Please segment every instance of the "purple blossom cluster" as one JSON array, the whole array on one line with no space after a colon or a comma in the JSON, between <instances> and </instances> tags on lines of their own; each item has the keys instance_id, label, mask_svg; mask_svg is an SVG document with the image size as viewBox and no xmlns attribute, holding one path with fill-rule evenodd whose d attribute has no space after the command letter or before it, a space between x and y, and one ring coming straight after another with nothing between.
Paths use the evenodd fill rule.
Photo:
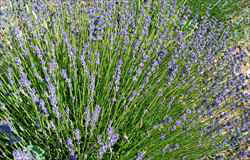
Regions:
<instances>
[{"instance_id":1,"label":"purple blossom cluster","mask_svg":"<svg viewBox=\"0 0 250 160\"><path fill-rule=\"evenodd\" d=\"M78 144L80 144L81 137L80 130L78 127L76 130L75 128L74 134L76 138Z\"/></svg>"},{"instance_id":2,"label":"purple blossom cluster","mask_svg":"<svg viewBox=\"0 0 250 160\"><path fill-rule=\"evenodd\" d=\"M149 83L149 80L152 75L158 68L162 62L163 58L165 55L166 54L162 51L157 52L160 53L161 53L159 58L156 58L158 59L152 61L150 66L150 70L147 72L146 73L145 77L140 87L140 92L144 91L145 86ZM145 58L144 62L145 62L149 59L148 58L147 56L144 56L144 60Z\"/></svg>"},{"instance_id":3,"label":"purple blossom cluster","mask_svg":"<svg viewBox=\"0 0 250 160\"><path fill-rule=\"evenodd\" d=\"M107 129L107 133L108 137L107 143L103 143L101 140L101 138L102 137L98 136L98 144L101 146L98 151L98 155L99 159L102 159L104 154L106 153L109 148L112 152L112 147L116 144L119 138L119 134L115 133L114 133L113 129L111 125L112 125L112 124L111 120Z\"/></svg>"},{"instance_id":4,"label":"purple blossom cluster","mask_svg":"<svg viewBox=\"0 0 250 160\"><path fill-rule=\"evenodd\" d=\"M94 98L96 85L96 77L92 72L91 76L89 88L90 90L90 104L94 102Z\"/></svg>"},{"instance_id":5,"label":"purple blossom cluster","mask_svg":"<svg viewBox=\"0 0 250 160\"><path fill-rule=\"evenodd\" d=\"M33 88L32 88L30 80L28 79L26 73L25 73L20 61L20 59L18 59L17 58L16 63L18 67L20 72L20 76L19 83L20 84L22 88L27 89L28 93L28 94L32 99L33 103L38 106L41 112L46 116L48 115L48 111L46 107L45 106L44 100L40 98L39 97L37 94L35 89Z\"/></svg>"},{"instance_id":6,"label":"purple blossom cluster","mask_svg":"<svg viewBox=\"0 0 250 160\"><path fill-rule=\"evenodd\" d=\"M4 133L7 134L7 135L9 139L9 143L11 144L15 144L13 143L18 142L21 140L19 139L21 138L17 137L14 136L12 128L9 122L5 123L7 122L1 122L0 127L0 133Z\"/></svg>"},{"instance_id":7,"label":"purple blossom cluster","mask_svg":"<svg viewBox=\"0 0 250 160\"><path fill-rule=\"evenodd\" d=\"M30 152L18 149L18 150L13 151L13 153L12 154L15 160L35 160L35 159Z\"/></svg>"},{"instance_id":8,"label":"purple blossom cluster","mask_svg":"<svg viewBox=\"0 0 250 160\"><path fill-rule=\"evenodd\" d=\"M144 158L144 152L139 152L136 157L136 160L143 160Z\"/></svg>"},{"instance_id":9,"label":"purple blossom cluster","mask_svg":"<svg viewBox=\"0 0 250 160\"><path fill-rule=\"evenodd\" d=\"M86 51L88 47L88 45L84 45L82 49L82 53L80 57L81 63L83 67L84 71L87 75L87 76L90 81L90 72L87 65L86 60L86 56L85 55L87 52Z\"/></svg>"},{"instance_id":10,"label":"purple blossom cluster","mask_svg":"<svg viewBox=\"0 0 250 160\"><path fill-rule=\"evenodd\" d=\"M61 71L61 75L66 82L70 90L74 89L72 87L72 83L70 78L68 77L66 69L62 69Z\"/></svg>"},{"instance_id":11,"label":"purple blossom cluster","mask_svg":"<svg viewBox=\"0 0 250 160\"><path fill-rule=\"evenodd\" d=\"M59 120L61 116L59 111L58 109L56 95L56 90L55 86L51 83L48 84L48 89L50 94L49 96L50 102L52 106L52 110L56 115L56 116Z\"/></svg>"},{"instance_id":12,"label":"purple blossom cluster","mask_svg":"<svg viewBox=\"0 0 250 160\"><path fill-rule=\"evenodd\" d=\"M96 104L95 111L91 113L91 112L87 106L85 109L85 127L88 127L89 125L90 124L92 128L95 128L96 126L96 124L98 120L100 115L101 109L99 105L97 105Z\"/></svg>"},{"instance_id":13,"label":"purple blossom cluster","mask_svg":"<svg viewBox=\"0 0 250 160\"><path fill-rule=\"evenodd\" d=\"M104 35L105 29L105 28L110 27L112 27L113 24L112 23L113 21L112 16L114 12L112 12L112 10L114 6L115 1L113 0L105 2L103 1L95 1L93 2L93 6L88 8L87 11L88 16L89 20L89 39L92 40L102 40ZM101 6L103 7L98 7Z\"/></svg>"},{"instance_id":14,"label":"purple blossom cluster","mask_svg":"<svg viewBox=\"0 0 250 160\"><path fill-rule=\"evenodd\" d=\"M45 76L45 81L46 81L48 85L49 97L48 97L52 106L52 110L58 119L60 119L61 115L58 109L57 102L56 91L56 87L54 85L52 81L55 79L55 70L57 69L58 65L55 59L52 59L50 63L49 63L47 68L46 63L43 57L44 57L45 54L36 46L32 46L32 47L35 51L35 55L39 58L42 69ZM40 104L44 104L43 102ZM41 79L40 77L39 79Z\"/></svg>"},{"instance_id":15,"label":"purple blossom cluster","mask_svg":"<svg viewBox=\"0 0 250 160\"><path fill-rule=\"evenodd\" d=\"M98 106L100 105L97 105L94 112L92 113L91 124L92 128L95 128L96 126L97 121L98 121L101 110L102 109Z\"/></svg>"},{"instance_id":16,"label":"purple blossom cluster","mask_svg":"<svg viewBox=\"0 0 250 160\"><path fill-rule=\"evenodd\" d=\"M9 67L8 70L8 76L7 74L9 82L12 87L14 85L13 76L12 78L13 70L13 69Z\"/></svg>"},{"instance_id":17,"label":"purple blossom cluster","mask_svg":"<svg viewBox=\"0 0 250 160\"><path fill-rule=\"evenodd\" d=\"M72 140L71 138L67 138L66 143L67 148L70 153L70 155L69 160L76 160L77 158L75 152L75 151Z\"/></svg>"},{"instance_id":18,"label":"purple blossom cluster","mask_svg":"<svg viewBox=\"0 0 250 160\"><path fill-rule=\"evenodd\" d=\"M149 57L148 56L144 54L142 58L141 63L140 62L139 67L137 67L136 71L136 75L133 76L132 80L136 82L137 81L139 76L141 76L141 74L144 68L145 64L145 62L146 64L149 59Z\"/></svg>"},{"instance_id":19,"label":"purple blossom cluster","mask_svg":"<svg viewBox=\"0 0 250 160\"><path fill-rule=\"evenodd\" d=\"M76 55L75 51L76 52L74 48L73 48L68 39L67 33L64 31L62 31L63 38L66 45L68 49L68 53L71 60L72 60L72 64L74 64L75 60L75 53ZM71 66L74 67L75 69L75 66Z\"/></svg>"},{"instance_id":20,"label":"purple blossom cluster","mask_svg":"<svg viewBox=\"0 0 250 160\"><path fill-rule=\"evenodd\" d=\"M119 58L118 63L115 69L114 79L115 87L115 92L117 93L119 89L120 82L121 76L121 71L122 59L120 59Z\"/></svg>"}]
</instances>

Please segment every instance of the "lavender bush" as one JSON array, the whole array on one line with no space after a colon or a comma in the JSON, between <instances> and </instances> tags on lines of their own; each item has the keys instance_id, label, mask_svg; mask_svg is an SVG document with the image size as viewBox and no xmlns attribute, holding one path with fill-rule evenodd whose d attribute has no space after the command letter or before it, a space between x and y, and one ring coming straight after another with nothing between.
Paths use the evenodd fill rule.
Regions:
<instances>
[{"instance_id":1,"label":"lavender bush","mask_svg":"<svg viewBox=\"0 0 250 160\"><path fill-rule=\"evenodd\" d=\"M3 62L7 68L0 76L0 119L7 118L11 123L13 135L20 137L12 145L8 144L8 137L0 135L0 157L6 159L18 159L22 157L30 159L37 157L48 159L119 159L123 160L130 159L140 160L145 159L199 159L206 155L212 155L219 151L226 149L237 149L242 141L246 141L246 136L249 124L247 107L250 94L243 92L246 87L244 75L240 73L239 66L244 61L245 53L234 54L235 48L226 49L230 28L210 17L209 12L201 19L192 14L188 8L182 5L176 5L175 1L118 1L113 0L107 1L96 0L91 2L87 1L74 0L63 2L59 0L50 1L38 0L31 3L26 3L23 11L19 9L18 25L9 28L9 34L4 37L1 54L8 54L8 58ZM27 152L26 148L31 145L38 146L43 154L34 155L33 151ZM240 158L246 157L248 153L244 150L238 150ZM228 114L233 114L226 120L222 119Z\"/></svg>"}]
</instances>

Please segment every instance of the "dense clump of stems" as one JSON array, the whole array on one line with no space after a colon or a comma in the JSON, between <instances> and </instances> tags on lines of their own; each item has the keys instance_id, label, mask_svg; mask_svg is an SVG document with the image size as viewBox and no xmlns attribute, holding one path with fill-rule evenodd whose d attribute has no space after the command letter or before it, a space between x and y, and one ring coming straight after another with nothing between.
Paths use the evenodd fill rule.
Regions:
<instances>
[{"instance_id":1,"label":"dense clump of stems","mask_svg":"<svg viewBox=\"0 0 250 160\"><path fill-rule=\"evenodd\" d=\"M201 19L197 17L184 5L177 5L175 1L123 1L111 0L107 1L97 0L90 2L71 0L64 2L57 0L53 2L41 0L26 4L25 10L21 10L22 16L18 17L20 24L10 29L10 33L6 35L4 45L0 52L8 53L10 58L4 63L8 66L5 73L0 73L0 118L9 118L14 134L21 138L12 145L6 145L6 136L0 135L0 150L8 160L14 157L27 156L25 149L30 143L44 151L42 155L33 149L30 156L37 157L38 155L46 159L148 159L197 159L207 154L212 154L227 148L235 148L246 136L246 127L249 123L246 119L248 113L244 107L248 103L249 95L242 92L246 86L244 75L239 71L240 64L244 61L245 53L241 52L237 55L233 54L236 49L227 49L227 40L230 29L218 20L209 17L209 13ZM230 111L240 115L230 117L226 122L222 119Z\"/></svg>"}]
</instances>

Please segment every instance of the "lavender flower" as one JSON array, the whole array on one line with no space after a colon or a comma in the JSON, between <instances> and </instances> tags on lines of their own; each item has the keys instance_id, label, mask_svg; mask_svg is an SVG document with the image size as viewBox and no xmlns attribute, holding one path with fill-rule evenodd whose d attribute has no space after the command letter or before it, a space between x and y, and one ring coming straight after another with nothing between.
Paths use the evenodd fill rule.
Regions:
<instances>
[{"instance_id":1,"label":"lavender flower","mask_svg":"<svg viewBox=\"0 0 250 160\"><path fill-rule=\"evenodd\" d=\"M9 67L8 70L8 78L9 82L11 85L12 87L14 83L12 75L13 73L13 69Z\"/></svg>"},{"instance_id":2,"label":"lavender flower","mask_svg":"<svg viewBox=\"0 0 250 160\"><path fill-rule=\"evenodd\" d=\"M137 78L141 75L142 71L142 67L141 67L136 70L136 74L137 75L133 76L133 81L137 81ZM141 64L140 63L140 65L141 65Z\"/></svg>"},{"instance_id":3,"label":"lavender flower","mask_svg":"<svg viewBox=\"0 0 250 160\"><path fill-rule=\"evenodd\" d=\"M92 128L95 128L96 127L96 123L98 120L101 109L99 106L100 105L97 105L94 112L92 114L91 120L91 124Z\"/></svg>"},{"instance_id":4,"label":"lavender flower","mask_svg":"<svg viewBox=\"0 0 250 160\"><path fill-rule=\"evenodd\" d=\"M20 78L19 82L22 87L27 89L28 91L29 96L32 98L33 103L37 105L44 114L47 115L48 111L47 110L44 106L44 101L40 99L39 98L37 95L36 90L33 88L31 88L31 83L28 79L26 73L24 72L19 58L16 59L16 64L18 65L20 73Z\"/></svg>"},{"instance_id":5,"label":"lavender flower","mask_svg":"<svg viewBox=\"0 0 250 160\"><path fill-rule=\"evenodd\" d=\"M48 116L48 110L45 106L45 103L43 99L41 99L37 98L36 104L37 104L41 112L46 116Z\"/></svg>"},{"instance_id":6,"label":"lavender flower","mask_svg":"<svg viewBox=\"0 0 250 160\"><path fill-rule=\"evenodd\" d=\"M104 154L108 151L106 150L109 149L111 150L113 145L118 141L119 137L119 135L114 133L113 130L113 128L111 126L112 122L110 121L108 129L107 127L108 140L107 144L104 144L101 140L101 136L99 136L97 137L98 143L101 147L99 148L98 155L99 159L102 159Z\"/></svg>"},{"instance_id":7,"label":"lavender flower","mask_svg":"<svg viewBox=\"0 0 250 160\"><path fill-rule=\"evenodd\" d=\"M69 160L77 160L77 158L75 154L71 154L69 158Z\"/></svg>"},{"instance_id":8,"label":"lavender flower","mask_svg":"<svg viewBox=\"0 0 250 160\"><path fill-rule=\"evenodd\" d=\"M96 78L94 74L91 74L90 85L89 87L91 92L90 99L90 103L93 103L94 99L95 89Z\"/></svg>"},{"instance_id":9,"label":"lavender flower","mask_svg":"<svg viewBox=\"0 0 250 160\"><path fill-rule=\"evenodd\" d=\"M80 56L81 62L81 63L83 66L84 71L87 75L90 80L90 73L88 69L87 65L85 61L85 58L83 53L85 50L85 48L83 48L82 51L82 55Z\"/></svg>"},{"instance_id":10,"label":"lavender flower","mask_svg":"<svg viewBox=\"0 0 250 160\"><path fill-rule=\"evenodd\" d=\"M108 147L109 146L105 144L101 146L98 151L98 158L101 159L103 158L103 156L107 151Z\"/></svg>"},{"instance_id":11,"label":"lavender flower","mask_svg":"<svg viewBox=\"0 0 250 160\"><path fill-rule=\"evenodd\" d=\"M139 152L136 157L136 160L143 160L144 158L144 154L146 153L142 152Z\"/></svg>"},{"instance_id":12,"label":"lavender flower","mask_svg":"<svg viewBox=\"0 0 250 160\"><path fill-rule=\"evenodd\" d=\"M22 72L21 71L20 80L19 81L22 87L26 87L29 88L31 85L31 83L28 79L26 73Z\"/></svg>"},{"instance_id":13,"label":"lavender flower","mask_svg":"<svg viewBox=\"0 0 250 160\"><path fill-rule=\"evenodd\" d=\"M61 75L67 83L68 86L70 90L72 90L72 86L71 79L69 79L67 73L65 69L62 69L61 71Z\"/></svg>"},{"instance_id":14,"label":"lavender flower","mask_svg":"<svg viewBox=\"0 0 250 160\"><path fill-rule=\"evenodd\" d=\"M140 63L140 67L143 68L144 68L144 63Z\"/></svg>"},{"instance_id":15,"label":"lavender flower","mask_svg":"<svg viewBox=\"0 0 250 160\"><path fill-rule=\"evenodd\" d=\"M12 144L15 142L13 138L14 136L13 131L12 131L10 126L7 124L3 124L1 125L0 126L0 134L2 132L7 134L9 138L9 143ZM16 137L16 140L17 142L21 140L20 139L19 137Z\"/></svg>"},{"instance_id":16,"label":"lavender flower","mask_svg":"<svg viewBox=\"0 0 250 160\"><path fill-rule=\"evenodd\" d=\"M50 74L54 72L53 71L57 68L58 65L55 59L53 59L49 64L49 70Z\"/></svg>"},{"instance_id":17,"label":"lavender flower","mask_svg":"<svg viewBox=\"0 0 250 160\"><path fill-rule=\"evenodd\" d=\"M53 121L51 120L48 125L48 128L51 129L55 130L56 128L56 127Z\"/></svg>"},{"instance_id":18,"label":"lavender flower","mask_svg":"<svg viewBox=\"0 0 250 160\"><path fill-rule=\"evenodd\" d=\"M90 39L93 40L101 40L103 37L104 30L108 25L106 23L106 19L109 19L104 16L109 14L106 14L96 15L89 12L90 23L89 25ZM97 10L91 10L94 12L100 12Z\"/></svg>"},{"instance_id":19,"label":"lavender flower","mask_svg":"<svg viewBox=\"0 0 250 160\"><path fill-rule=\"evenodd\" d=\"M113 131L113 127L112 129L111 124L113 122L110 122L108 129L107 127L108 137L108 145L110 149L118 140L119 138L119 135L114 133Z\"/></svg>"},{"instance_id":20,"label":"lavender flower","mask_svg":"<svg viewBox=\"0 0 250 160\"><path fill-rule=\"evenodd\" d=\"M169 129L172 131L176 131L176 125L174 125Z\"/></svg>"},{"instance_id":21,"label":"lavender flower","mask_svg":"<svg viewBox=\"0 0 250 160\"><path fill-rule=\"evenodd\" d=\"M42 58L43 58L43 52L41 52L40 48L36 46L31 45L31 46L35 51L36 56L41 60L41 64L45 64L45 63Z\"/></svg>"},{"instance_id":22,"label":"lavender flower","mask_svg":"<svg viewBox=\"0 0 250 160\"><path fill-rule=\"evenodd\" d=\"M169 64L168 70L168 74L170 78L170 79L174 78L177 70L177 65L175 61L170 61Z\"/></svg>"},{"instance_id":23,"label":"lavender flower","mask_svg":"<svg viewBox=\"0 0 250 160\"><path fill-rule=\"evenodd\" d=\"M67 120L71 119L69 118L69 114L70 112L69 107L66 107L64 110L65 114L66 112L66 116Z\"/></svg>"},{"instance_id":24,"label":"lavender flower","mask_svg":"<svg viewBox=\"0 0 250 160\"><path fill-rule=\"evenodd\" d=\"M71 138L67 138L66 143L66 145L70 153L73 154L74 152L73 143Z\"/></svg>"},{"instance_id":25,"label":"lavender flower","mask_svg":"<svg viewBox=\"0 0 250 160\"><path fill-rule=\"evenodd\" d=\"M143 26L142 35L147 36L149 31L149 26L151 22L151 16L146 16L145 19L144 25Z\"/></svg>"},{"instance_id":26,"label":"lavender flower","mask_svg":"<svg viewBox=\"0 0 250 160\"><path fill-rule=\"evenodd\" d=\"M88 108L89 107L85 107L85 127L87 128L89 124L89 123L91 120L91 113Z\"/></svg>"},{"instance_id":27,"label":"lavender flower","mask_svg":"<svg viewBox=\"0 0 250 160\"><path fill-rule=\"evenodd\" d=\"M80 138L81 140L80 133L80 129L76 128L78 129L75 129L74 133L78 144L80 144Z\"/></svg>"},{"instance_id":28,"label":"lavender flower","mask_svg":"<svg viewBox=\"0 0 250 160\"><path fill-rule=\"evenodd\" d=\"M25 151L18 149L19 150L14 150L12 154L15 160L35 160L35 159L30 152Z\"/></svg>"},{"instance_id":29,"label":"lavender flower","mask_svg":"<svg viewBox=\"0 0 250 160\"><path fill-rule=\"evenodd\" d=\"M96 64L99 65L100 63L100 57L99 52L96 52L95 54Z\"/></svg>"},{"instance_id":30,"label":"lavender flower","mask_svg":"<svg viewBox=\"0 0 250 160\"><path fill-rule=\"evenodd\" d=\"M176 126L180 126L181 125L181 121L179 120L176 121Z\"/></svg>"},{"instance_id":31,"label":"lavender flower","mask_svg":"<svg viewBox=\"0 0 250 160\"><path fill-rule=\"evenodd\" d=\"M99 135L97 137L97 142L99 145L103 145L104 143L102 141L102 137L103 136Z\"/></svg>"},{"instance_id":32,"label":"lavender flower","mask_svg":"<svg viewBox=\"0 0 250 160\"><path fill-rule=\"evenodd\" d=\"M176 9L176 0L173 0L173 8Z\"/></svg>"},{"instance_id":33,"label":"lavender flower","mask_svg":"<svg viewBox=\"0 0 250 160\"><path fill-rule=\"evenodd\" d=\"M60 119L61 115L58 109L56 95L56 90L54 86L51 82L49 82L48 87L50 95L49 94L50 104L51 102L53 112L55 113L57 118Z\"/></svg>"},{"instance_id":34,"label":"lavender flower","mask_svg":"<svg viewBox=\"0 0 250 160\"><path fill-rule=\"evenodd\" d=\"M115 84L115 91L118 92L120 83L120 77L121 79L120 75L121 77L121 71L122 59L119 59L117 66L116 66L114 78Z\"/></svg>"},{"instance_id":35,"label":"lavender flower","mask_svg":"<svg viewBox=\"0 0 250 160\"><path fill-rule=\"evenodd\" d=\"M172 117L166 117L165 119L160 122L164 124L166 125L172 122Z\"/></svg>"},{"instance_id":36,"label":"lavender flower","mask_svg":"<svg viewBox=\"0 0 250 160\"><path fill-rule=\"evenodd\" d=\"M62 69L61 72L62 77L66 80L67 78L68 80L67 74L65 69Z\"/></svg>"},{"instance_id":37,"label":"lavender flower","mask_svg":"<svg viewBox=\"0 0 250 160\"><path fill-rule=\"evenodd\" d=\"M11 133L12 131L9 125L7 124L4 124L0 125L0 132L2 132Z\"/></svg>"}]
</instances>

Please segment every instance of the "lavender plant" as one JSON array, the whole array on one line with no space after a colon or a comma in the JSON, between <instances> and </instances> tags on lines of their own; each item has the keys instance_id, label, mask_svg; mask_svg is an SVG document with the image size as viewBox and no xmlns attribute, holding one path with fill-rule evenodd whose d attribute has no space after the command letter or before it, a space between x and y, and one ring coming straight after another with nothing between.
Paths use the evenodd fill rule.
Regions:
<instances>
[{"instance_id":1,"label":"lavender plant","mask_svg":"<svg viewBox=\"0 0 250 160\"><path fill-rule=\"evenodd\" d=\"M8 118L11 124L20 140L12 145L7 145L8 137L0 135L0 151L6 159L34 156L26 154L25 148L30 145L38 146L43 152L46 159L137 159L198 159L226 148L234 148L239 145L238 141L246 137L246 127L249 122L244 118L237 120L232 118L224 125L217 116L234 108L242 116L248 114L244 106L248 105L249 95L243 94L245 78L239 73L238 66L244 59L244 52L234 56L231 50L226 50L226 45L229 29L221 23L205 16L201 19L192 14L187 7L176 5L175 1L118 1L112 0L106 1L98 0L90 1L71 0L64 2L60 0L51 1L39 0L25 5L26 9L20 18L20 24L11 29L9 35L5 37L3 48L0 53L8 53L10 58L5 63L8 67L5 73L1 73L0 98L1 104L0 111L0 118ZM242 126L236 126L241 121Z\"/></svg>"}]
</instances>

